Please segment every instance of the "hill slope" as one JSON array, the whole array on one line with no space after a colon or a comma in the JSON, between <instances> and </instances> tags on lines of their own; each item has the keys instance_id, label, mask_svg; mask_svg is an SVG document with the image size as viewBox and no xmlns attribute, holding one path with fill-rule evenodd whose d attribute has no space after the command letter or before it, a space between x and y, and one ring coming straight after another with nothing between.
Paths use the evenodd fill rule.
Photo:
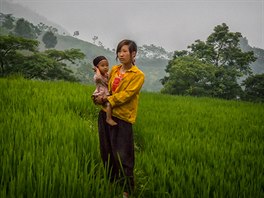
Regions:
<instances>
[{"instance_id":1,"label":"hill slope","mask_svg":"<svg viewBox=\"0 0 264 198\"><path fill-rule=\"evenodd\" d=\"M0 12L2 12L5 14L12 14L14 17L19 18L23 18L29 21L35 25L39 24L41 22L47 25L52 26L58 29L58 32L61 34L66 33L64 34L69 34L66 29L57 24L53 22L48 20L48 19L32 10L21 5L17 3L8 1L6 0L1 0L1 10Z\"/></svg>"},{"instance_id":2,"label":"hill slope","mask_svg":"<svg viewBox=\"0 0 264 198\"><path fill-rule=\"evenodd\" d=\"M243 51L253 51L257 59L255 62L251 63L252 72L255 74L259 74L264 73L264 49L263 49L252 47L248 44L248 40L246 38L242 38L240 42L240 45Z\"/></svg>"},{"instance_id":3,"label":"hill slope","mask_svg":"<svg viewBox=\"0 0 264 198\"><path fill-rule=\"evenodd\" d=\"M48 25L51 25L59 30L58 39L58 43L55 49L63 50L72 48L76 48L81 49L82 52L85 53L86 57L83 63L76 68L76 65L72 66L73 70L78 73L84 83L92 83L92 75L91 68L85 63L92 63L93 58L99 55L105 55L109 60L111 65L117 64L115 57L116 56L114 52L101 46L98 46L86 41L81 40L75 37L63 35L63 32L67 32L64 28L47 20L45 17L39 15L33 11L18 4L7 2L6 0L2 0L2 5L4 13L11 13L15 16L20 17L24 17L31 22L36 23L42 22ZM146 78L143 89L149 91L159 91L162 87L160 80L166 75L165 70L168 60L172 57L172 53L165 50L165 56L159 55L155 56L155 47L153 50L153 52L150 47L148 52L139 50L138 57L136 63L139 67L145 74ZM264 73L264 50L257 48L252 48L248 43L245 38L241 40L241 48L245 51L253 50L258 59L250 65L252 69L253 73ZM139 46L139 48L146 49L146 48ZM41 49L44 50L42 43ZM154 56L149 56L150 53ZM41 41L41 38L38 39Z\"/></svg>"}]
</instances>

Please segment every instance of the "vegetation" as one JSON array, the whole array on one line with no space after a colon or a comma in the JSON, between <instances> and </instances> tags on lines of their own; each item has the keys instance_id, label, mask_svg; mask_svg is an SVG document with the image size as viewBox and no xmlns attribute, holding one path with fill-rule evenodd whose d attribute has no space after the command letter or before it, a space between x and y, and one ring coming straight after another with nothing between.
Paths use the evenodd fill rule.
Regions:
<instances>
[{"instance_id":1,"label":"vegetation","mask_svg":"<svg viewBox=\"0 0 264 198\"><path fill-rule=\"evenodd\" d=\"M56 46L57 42L57 38L52 31L48 31L43 35L42 40L45 45L46 48L54 48Z\"/></svg>"},{"instance_id":2,"label":"vegetation","mask_svg":"<svg viewBox=\"0 0 264 198\"><path fill-rule=\"evenodd\" d=\"M13 14L6 14L6 15L2 13L0 13L0 17L2 26L7 29L10 30L14 28L14 24L15 18L11 15Z\"/></svg>"},{"instance_id":3,"label":"vegetation","mask_svg":"<svg viewBox=\"0 0 264 198\"><path fill-rule=\"evenodd\" d=\"M1 57L0 55L1 71L1 76L3 76L12 72L12 70L17 70L13 68L18 66L12 63L14 62L14 61L19 63L20 62L18 59L23 56L22 51L25 50L30 52L34 52L37 51L38 41L26 39L21 37L17 37L9 35L10 36L0 36L0 47L1 47L0 51Z\"/></svg>"},{"instance_id":4,"label":"vegetation","mask_svg":"<svg viewBox=\"0 0 264 198\"><path fill-rule=\"evenodd\" d=\"M191 51L176 51L172 59L167 66L166 71L170 75L163 78L161 81L164 86L163 93L175 93L183 95L189 95L196 96L198 91L200 95L216 97L227 99L233 99L242 96L242 90L238 82L238 78L244 75L247 75L251 73L250 63L255 61L256 58L253 51L244 52L240 49L239 42L242 35L238 32L229 32L228 26L224 23L214 28L214 32L207 38L206 42L198 40L195 43L188 47ZM200 60L200 62L191 61L189 60L194 58ZM179 77L179 79L175 80L175 76ZM190 57L184 59L181 57ZM192 78L194 74L196 78ZM201 91L200 87L204 87ZM207 69L215 67L213 69ZM179 81L183 81L180 84ZM197 85L199 86L197 91ZM192 91L194 87L194 91Z\"/></svg>"},{"instance_id":5,"label":"vegetation","mask_svg":"<svg viewBox=\"0 0 264 198\"><path fill-rule=\"evenodd\" d=\"M137 66L144 72L146 77L143 90L152 91L161 91L163 93L198 96L206 96L217 97L227 99L241 98L241 99L253 101L254 96L246 94L242 82L244 80L252 74L263 73L264 50L250 47L246 38L242 38L242 34L230 32L226 24L216 26L214 32L208 37L206 42L198 40L189 47L189 51L185 50L181 51L175 51L174 56L163 48L153 44L140 46L138 48L138 54L136 62ZM115 49L110 50L105 48L102 43L97 42L99 46L95 45L95 41L98 40L98 35L93 37L94 44L89 43L70 36L65 36L59 35L57 29L39 22L37 27L23 19L17 19L10 15L1 14L0 18L3 22L0 30L0 34L12 34L16 35L15 30L19 24L24 24L25 28L20 28L24 36L31 33L36 36L39 42L38 49L43 52L48 48L55 48L59 51L64 51L72 48L79 49L84 55L84 57L73 62L71 61L60 61L59 67L55 61L54 68L48 66L40 72L34 72L34 75L24 75L28 78L50 79L59 79L79 81L82 83L89 84L93 83L92 76L93 76L92 63L93 58L100 54L104 54L109 60L111 66L117 64L115 57ZM23 74L30 73L32 69L26 71L28 66L24 67L20 57L18 55L13 63L11 73L18 72ZM22 54L27 56L30 49L25 49ZM260 101L259 96L255 96L256 101ZM36 60L41 60L39 55ZM33 59L29 60L32 64Z\"/></svg>"},{"instance_id":6,"label":"vegetation","mask_svg":"<svg viewBox=\"0 0 264 198\"><path fill-rule=\"evenodd\" d=\"M104 48L102 42L97 46L70 36L56 35L58 41L54 49L40 51L43 36L48 30L56 34L57 30L42 23L36 26L23 19L17 19L10 15L0 14L1 25L0 30L0 152L0 197L118 197L123 190L117 184L110 184L100 159L97 129L97 114L100 109L91 102L90 97L95 87L77 83L41 81L37 80L63 80L74 81L80 78L82 82L91 82L89 76L93 74L91 67L91 59L101 53L109 58L111 65L115 64L115 53ZM263 121L264 108L263 103L255 103L202 97L176 96L144 92L140 96L140 103L137 122L134 126L136 157L135 177L136 181L135 197L264 197L264 168ZM263 49L249 48L246 39L241 44L242 34L229 32L228 27L223 24L218 26L205 42L198 40L186 50L175 52L173 57L162 48L154 45L139 47L137 63L146 74L145 90L160 90L161 85L157 80L165 75L164 68L167 63L166 73L170 74L162 79L164 93L197 96L209 96L232 99L239 95L245 100L263 102L263 84L264 76L253 72L262 72L260 65L263 65ZM246 74L247 78L240 86L237 79ZM254 66L252 75L249 67L252 63ZM94 35L94 43L99 39ZM259 58L254 64L255 56ZM34 79L30 81L23 78ZM25 78L16 77L21 75Z\"/></svg>"},{"instance_id":7,"label":"vegetation","mask_svg":"<svg viewBox=\"0 0 264 198\"><path fill-rule=\"evenodd\" d=\"M165 70L171 73L169 77L165 77L161 82L165 84L162 92L176 95L181 95L204 96L208 96L212 95L212 90L213 76L215 72L215 67L211 64L205 63L194 57L190 56L185 56L172 60L174 61L169 64L174 66Z\"/></svg>"},{"instance_id":8,"label":"vegetation","mask_svg":"<svg viewBox=\"0 0 264 198\"><path fill-rule=\"evenodd\" d=\"M6 15L1 13L0 18L3 23L1 27L1 33L5 30L6 34L0 35L0 48L1 46L0 55L0 76L5 76L17 74L22 75L26 78L30 79L53 80L57 80L78 81L77 77L73 73L73 72L67 64L67 62L73 65L78 61L84 59L85 55L78 49L68 49L63 51L59 50L47 50L40 52L39 47L40 41L37 40L38 36L43 35L42 38L46 48L51 48L56 46L57 42L57 38L55 35L57 29L46 25L42 23L40 23L36 26L22 18L16 19L10 14Z\"/></svg>"},{"instance_id":9,"label":"vegetation","mask_svg":"<svg viewBox=\"0 0 264 198\"><path fill-rule=\"evenodd\" d=\"M135 176L136 182L135 197L253 197L264 197L263 189L264 183L263 177L264 171L263 118L264 108L263 104L215 99L174 96L143 92L140 96L140 103L137 121L134 127L136 158ZM97 115L99 108L93 104L90 97L95 87L82 85L76 83L58 82L29 81L14 77L0 80L0 142L1 159L0 164L0 197L104 197L109 198L120 196L122 191L116 184L111 185L105 174L100 158L97 128Z\"/></svg>"},{"instance_id":10,"label":"vegetation","mask_svg":"<svg viewBox=\"0 0 264 198\"><path fill-rule=\"evenodd\" d=\"M31 23L26 20L22 18L21 18L17 20L16 23L15 27L14 32L16 36L31 39L36 39L41 32L38 28Z\"/></svg>"},{"instance_id":11,"label":"vegetation","mask_svg":"<svg viewBox=\"0 0 264 198\"><path fill-rule=\"evenodd\" d=\"M25 77L30 79L55 80L53 79L60 80L78 81L72 74L71 76L72 71L67 68L65 61L68 61L74 64L76 60L83 59L85 55L77 49L73 49L62 51L54 50L47 50L43 52L39 52L37 49L38 45L38 41L9 35L7 36L0 36L0 48L1 46L0 55L1 55L0 60L1 68L0 72L0 76L6 76L19 73Z\"/></svg>"},{"instance_id":12,"label":"vegetation","mask_svg":"<svg viewBox=\"0 0 264 198\"><path fill-rule=\"evenodd\" d=\"M245 87L245 92L244 99L251 101L264 102L264 73L262 74L258 74L250 76L243 82L243 84Z\"/></svg>"}]
</instances>

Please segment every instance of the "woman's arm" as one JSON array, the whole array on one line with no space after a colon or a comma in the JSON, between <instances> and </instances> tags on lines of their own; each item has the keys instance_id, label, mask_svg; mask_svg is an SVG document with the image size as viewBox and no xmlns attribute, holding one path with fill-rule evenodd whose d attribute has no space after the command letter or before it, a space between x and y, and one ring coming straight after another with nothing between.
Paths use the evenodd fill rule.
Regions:
<instances>
[{"instance_id":1,"label":"woman's arm","mask_svg":"<svg viewBox=\"0 0 264 198\"><path fill-rule=\"evenodd\" d=\"M113 108L116 106L122 105L123 104L131 99L135 94L139 93L140 90L144 82L144 74L141 72L140 72L135 75L135 76L130 82L128 86L127 86L125 90L119 92L107 97L107 99L110 103Z\"/></svg>"}]
</instances>

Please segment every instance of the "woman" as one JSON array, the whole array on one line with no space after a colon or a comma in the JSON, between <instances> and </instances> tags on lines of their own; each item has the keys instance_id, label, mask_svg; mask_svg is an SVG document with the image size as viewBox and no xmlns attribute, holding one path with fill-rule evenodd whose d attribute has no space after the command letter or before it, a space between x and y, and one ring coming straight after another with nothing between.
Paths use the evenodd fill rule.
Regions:
<instances>
[{"instance_id":1,"label":"woman","mask_svg":"<svg viewBox=\"0 0 264 198\"><path fill-rule=\"evenodd\" d=\"M121 64L113 66L110 73L108 88L111 95L106 97L96 98L97 104L102 104L107 101L111 104L113 120L118 124L114 126L111 126L106 123L106 114L103 106L102 109L99 113L98 121L98 125L100 145L100 150L102 159L106 168L109 170L111 181L119 180L125 187L124 197L128 197L128 192L131 192L134 188L134 176L133 172L134 168L134 145L132 125L135 123L138 107L139 93L144 81L144 73L135 66L134 62L137 51L137 46L135 42L130 40L123 40L117 45L116 55Z\"/></svg>"}]
</instances>

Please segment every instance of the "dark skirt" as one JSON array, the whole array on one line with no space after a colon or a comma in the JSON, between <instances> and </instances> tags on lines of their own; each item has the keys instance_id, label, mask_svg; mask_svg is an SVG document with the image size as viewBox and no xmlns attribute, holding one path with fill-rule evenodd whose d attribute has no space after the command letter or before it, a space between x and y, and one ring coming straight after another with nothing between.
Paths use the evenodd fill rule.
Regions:
<instances>
[{"instance_id":1,"label":"dark skirt","mask_svg":"<svg viewBox=\"0 0 264 198\"><path fill-rule=\"evenodd\" d=\"M134 142L133 135L132 124L117 118L113 116L112 119L118 124L114 126L111 126L106 123L106 113L101 110L98 117L98 126L100 146L100 151L102 159L111 181L117 181L125 187L125 191L131 192L134 188L134 173L133 175L135 157L134 156Z\"/></svg>"}]
</instances>

